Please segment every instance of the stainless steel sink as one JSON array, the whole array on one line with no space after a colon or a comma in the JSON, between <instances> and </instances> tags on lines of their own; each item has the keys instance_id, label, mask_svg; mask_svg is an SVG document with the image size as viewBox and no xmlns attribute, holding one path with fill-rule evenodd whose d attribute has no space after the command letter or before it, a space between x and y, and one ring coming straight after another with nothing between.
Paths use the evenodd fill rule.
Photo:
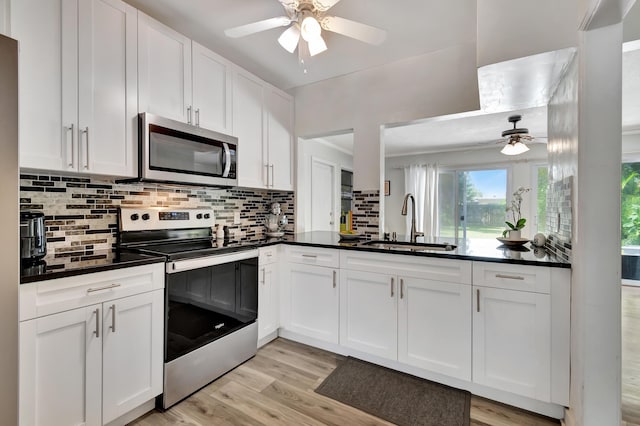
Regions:
<instances>
[{"instance_id":1,"label":"stainless steel sink","mask_svg":"<svg viewBox=\"0 0 640 426\"><path fill-rule=\"evenodd\" d=\"M445 243L441 244L437 243L420 243L402 242L398 242L375 240L363 242L362 245L374 248L391 250L412 251L452 251L456 249L456 245Z\"/></svg>"}]
</instances>

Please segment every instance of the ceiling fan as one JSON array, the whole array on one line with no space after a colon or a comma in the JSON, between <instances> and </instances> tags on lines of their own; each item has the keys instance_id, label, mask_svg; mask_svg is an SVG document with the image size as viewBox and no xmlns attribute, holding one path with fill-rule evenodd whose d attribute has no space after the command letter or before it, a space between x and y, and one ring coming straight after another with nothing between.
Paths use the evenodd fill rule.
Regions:
<instances>
[{"instance_id":1,"label":"ceiling fan","mask_svg":"<svg viewBox=\"0 0 640 426\"><path fill-rule=\"evenodd\" d=\"M526 128L517 128L516 126L523 116L519 115L512 115L508 117L508 122L513 123L513 128L505 130L502 133L503 140L499 141L503 143L506 142L506 144L501 151L502 154L509 155L518 155L523 153L529 151L529 147L523 142L526 141L530 143L535 141L538 142L534 137L529 135L529 130Z\"/></svg>"},{"instance_id":2,"label":"ceiling fan","mask_svg":"<svg viewBox=\"0 0 640 426\"><path fill-rule=\"evenodd\" d=\"M298 48L299 56L302 61L305 56L314 56L328 49L321 34L323 30L341 34L369 44L378 45L386 39L386 31L378 28L347 19L335 16L328 16L324 13L341 0L278 0L284 8L286 16L275 17L239 26L225 30L226 37L237 38L279 27L290 26L279 36L278 41L283 48L292 53Z\"/></svg>"}]
</instances>

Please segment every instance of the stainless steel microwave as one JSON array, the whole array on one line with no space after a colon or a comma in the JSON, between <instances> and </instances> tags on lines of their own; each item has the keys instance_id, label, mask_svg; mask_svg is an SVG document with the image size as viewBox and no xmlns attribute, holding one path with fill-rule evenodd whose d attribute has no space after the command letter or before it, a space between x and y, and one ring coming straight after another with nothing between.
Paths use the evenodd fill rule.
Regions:
<instances>
[{"instance_id":1,"label":"stainless steel microwave","mask_svg":"<svg viewBox=\"0 0 640 426\"><path fill-rule=\"evenodd\" d=\"M142 112L139 116L140 131L139 136L139 180L224 187L237 186L237 138L177 121Z\"/></svg>"}]
</instances>

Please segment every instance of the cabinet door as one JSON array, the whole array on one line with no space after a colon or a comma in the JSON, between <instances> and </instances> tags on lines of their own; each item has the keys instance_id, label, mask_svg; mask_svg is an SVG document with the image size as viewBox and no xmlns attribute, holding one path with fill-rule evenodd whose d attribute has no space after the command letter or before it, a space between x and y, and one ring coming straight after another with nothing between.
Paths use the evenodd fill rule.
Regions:
<instances>
[{"instance_id":1,"label":"cabinet door","mask_svg":"<svg viewBox=\"0 0 640 426\"><path fill-rule=\"evenodd\" d=\"M26 168L63 171L76 170L77 152L74 146L77 127L77 0L20 0L11 3L11 21L12 37L19 40L19 86L20 100L19 104L20 166Z\"/></svg>"},{"instance_id":2,"label":"cabinet door","mask_svg":"<svg viewBox=\"0 0 640 426\"><path fill-rule=\"evenodd\" d=\"M472 321L471 314L472 305L470 285L421 279L401 276L399 280L400 299L399 303L398 354L399 361L421 368L465 380L471 381L471 365L472 361L471 334Z\"/></svg>"},{"instance_id":3,"label":"cabinet door","mask_svg":"<svg viewBox=\"0 0 640 426\"><path fill-rule=\"evenodd\" d=\"M343 270L341 278L340 313L340 343L345 346L375 355L395 360L397 356L397 284L396 277L392 275L381 274L349 270Z\"/></svg>"},{"instance_id":4,"label":"cabinet door","mask_svg":"<svg viewBox=\"0 0 640 426\"><path fill-rule=\"evenodd\" d=\"M337 344L339 335L339 315L338 270L330 268L299 264L287 263L286 278L287 289L283 299L284 306L283 313L284 326L289 330L309 337Z\"/></svg>"},{"instance_id":5,"label":"cabinet door","mask_svg":"<svg viewBox=\"0 0 640 426\"><path fill-rule=\"evenodd\" d=\"M192 63L193 103L195 124L201 127L229 134L232 134L232 121L231 117L232 101L232 79L231 64L223 58L195 42L192 42Z\"/></svg>"},{"instance_id":6,"label":"cabinet door","mask_svg":"<svg viewBox=\"0 0 640 426\"><path fill-rule=\"evenodd\" d=\"M101 381L102 369L101 359L102 341L97 322L102 317L100 304L20 322L20 358L19 373L20 387L19 408L20 424L24 426L41 425L101 425Z\"/></svg>"},{"instance_id":7,"label":"cabinet door","mask_svg":"<svg viewBox=\"0 0 640 426\"><path fill-rule=\"evenodd\" d=\"M293 100L290 96L272 88L269 92L269 99L268 106L269 110L268 119L268 151L269 177L270 187L281 190L293 190L293 115Z\"/></svg>"},{"instance_id":8,"label":"cabinet door","mask_svg":"<svg viewBox=\"0 0 640 426\"><path fill-rule=\"evenodd\" d=\"M137 12L135 8L118 0L90 0L79 2L79 43L78 47L79 83L78 133L79 149L79 171L118 176L132 176L137 175L135 149L137 145Z\"/></svg>"},{"instance_id":9,"label":"cabinet door","mask_svg":"<svg viewBox=\"0 0 640 426\"><path fill-rule=\"evenodd\" d=\"M103 322L103 420L104 425L162 393L163 357L163 309L164 293L161 289L104 303Z\"/></svg>"},{"instance_id":10,"label":"cabinet door","mask_svg":"<svg viewBox=\"0 0 640 426\"><path fill-rule=\"evenodd\" d=\"M191 40L185 36L169 28L139 11L138 13L138 24L139 112L147 112L183 122L190 122L193 117L193 111L187 111L191 106L192 102L191 61Z\"/></svg>"},{"instance_id":11,"label":"cabinet door","mask_svg":"<svg viewBox=\"0 0 640 426\"><path fill-rule=\"evenodd\" d=\"M473 340L473 382L543 401L550 401L550 302L549 295L529 292L480 287L474 287Z\"/></svg>"},{"instance_id":12,"label":"cabinet door","mask_svg":"<svg viewBox=\"0 0 640 426\"><path fill-rule=\"evenodd\" d=\"M259 340L277 330L278 326L278 313L279 306L278 302L277 275L277 264L272 263L259 266L259 275L258 322L259 326L258 335Z\"/></svg>"},{"instance_id":13,"label":"cabinet door","mask_svg":"<svg viewBox=\"0 0 640 426\"><path fill-rule=\"evenodd\" d=\"M238 178L239 186L258 188L266 188L267 164L266 152L263 152L263 141L265 137L266 115L264 108L264 92L263 83L255 77L242 71L237 71L234 76L233 103L233 124L234 134L238 139Z\"/></svg>"}]
</instances>

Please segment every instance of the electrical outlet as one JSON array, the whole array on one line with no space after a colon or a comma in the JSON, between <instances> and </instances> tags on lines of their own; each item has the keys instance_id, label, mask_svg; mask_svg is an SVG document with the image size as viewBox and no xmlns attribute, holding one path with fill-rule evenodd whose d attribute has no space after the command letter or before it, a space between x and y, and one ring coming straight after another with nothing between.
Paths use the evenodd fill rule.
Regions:
<instances>
[{"instance_id":1,"label":"electrical outlet","mask_svg":"<svg viewBox=\"0 0 640 426\"><path fill-rule=\"evenodd\" d=\"M234 211L234 215L233 224L239 224L241 223L240 216L240 211Z\"/></svg>"}]
</instances>

